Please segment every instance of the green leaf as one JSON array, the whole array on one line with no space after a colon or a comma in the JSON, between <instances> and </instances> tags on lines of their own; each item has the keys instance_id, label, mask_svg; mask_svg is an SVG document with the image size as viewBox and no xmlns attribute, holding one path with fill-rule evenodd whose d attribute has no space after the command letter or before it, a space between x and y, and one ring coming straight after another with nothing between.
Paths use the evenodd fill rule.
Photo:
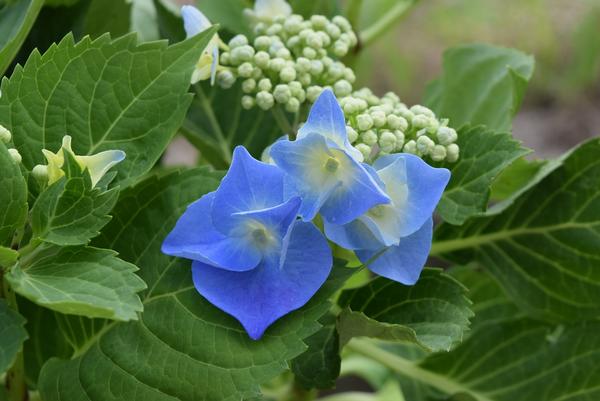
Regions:
<instances>
[{"instance_id":1,"label":"green leaf","mask_svg":"<svg viewBox=\"0 0 600 401\"><path fill-rule=\"evenodd\" d=\"M5 248L7 247L0 246L0 266L10 266L15 263L18 258L19 254L18 252L10 248Z\"/></svg>"},{"instance_id":2,"label":"green leaf","mask_svg":"<svg viewBox=\"0 0 600 401\"><path fill-rule=\"evenodd\" d=\"M44 0L18 0L3 5L0 9L0 77L4 74L17 54L44 3Z\"/></svg>"},{"instance_id":3,"label":"green leaf","mask_svg":"<svg viewBox=\"0 0 600 401\"><path fill-rule=\"evenodd\" d=\"M498 280L511 298L532 315L553 321L573 321L597 318L600 312L600 270L593 268L598 265L600 242L600 140L594 139L571 151L564 160L534 186L515 199L513 203L497 215L474 219L461 227L442 225L437 231L432 253L460 262L474 258Z\"/></svg>"},{"instance_id":4,"label":"green leaf","mask_svg":"<svg viewBox=\"0 0 600 401\"><path fill-rule=\"evenodd\" d=\"M116 257L116 253L113 251L89 247L62 247L41 245L35 254L35 259L25 266L22 265L24 258L7 273L6 278L15 292L35 303L59 312L94 317L107 318L125 321L137 319L137 313L143 309L137 293L145 288L144 282L134 274L137 267Z\"/></svg>"},{"instance_id":5,"label":"green leaf","mask_svg":"<svg viewBox=\"0 0 600 401\"><path fill-rule=\"evenodd\" d=\"M308 389L312 388L325 389L334 387L336 379L339 376L341 363L339 337L336 326L336 316L332 314L327 314L319 321L323 326L319 331L308 338L305 341L308 346L307 350L292 361L291 367L297 382L302 386Z\"/></svg>"},{"instance_id":6,"label":"green leaf","mask_svg":"<svg viewBox=\"0 0 600 401\"><path fill-rule=\"evenodd\" d=\"M492 184L491 188L490 201L495 202L499 202L505 200L521 190L537 175L540 170L547 162L544 160L530 160L523 157L517 159L499 174Z\"/></svg>"},{"instance_id":7,"label":"green leaf","mask_svg":"<svg viewBox=\"0 0 600 401\"><path fill-rule=\"evenodd\" d=\"M166 5L166 0L152 0L156 10L156 16L158 28L161 37L167 39L173 43L178 42L185 39L186 35L183 26L183 21L181 17L175 14L171 8Z\"/></svg>"},{"instance_id":8,"label":"green leaf","mask_svg":"<svg viewBox=\"0 0 600 401\"><path fill-rule=\"evenodd\" d=\"M513 139L510 134L493 132L482 126L472 127L466 126L458 131L458 139L457 143L460 147L461 155L457 163L446 163L442 166L451 169L451 179L436 210L444 220L452 224L461 224L471 217L483 213L487 208L492 182L501 172L515 160L529 151L521 147L519 142Z\"/></svg>"},{"instance_id":9,"label":"green leaf","mask_svg":"<svg viewBox=\"0 0 600 401\"><path fill-rule=\"evenodd\" d=\"M533 74L534 64L533 57L516 50L481 44L471 44L448 49L444 54L443 65L443 75L429 87L425 102L439 117L450 118L450 126L459 127L465 124L477 125L482 124L495 131L510 131L513 118L521 104L527 84Z\"/></svg>"},{"instance_id":10,"label":"green leaf","mask_svg":"<svg viewBox=\"0 0 600 401\"><path fill-rule=\"evenodd\" d=\"M131 13L132 5L130 1L122 0L91 0L85 17L83 21L81 30L84 34L88 34L93 37L97 37L109 32L113 36L121 36L126 34L130 31L131 21Z\"/></svg>"},{"instance_id":11,"label":"green leaf","mask_svg":"<svg viewBox=\"0 0 600 401\"><path fill-rule=\"evenodd\" d=\"M191 97L188 93L191 72L214 31L214 27L184 42L167 47L166 42L154 42L137 45L135 34L112 40L106 35L93 41L87 38L76 44L70 34L42 55L34 51L23 68L17 67L10 78L3 80L0 102L0 123L13 132L15 142L23 157L23 163L29 170L36 164L44 163L41 148L53 150L60 148L63 136L69 133L73 138L73 150L77 155L95 154L105 150L120 149L126 152L127 158L116 167L118 181L125 187L151 168L163 152L185 116Z\"/></svg>"},{"instance_id":12,"label":"green leaf","mask_svg":"<svg viewBox=\"0 0 600 401\"><path fill-rule=\"evenodd\" d=\"M28 210L27 201L27 189L25 180L21 173L19 166L11 157L5 145L0 140L0 170L2 173L0 176L0 246L11 246L15 230L19 229L25 222Z\"/></svg>"},{"instance_id":13,"label":"green leaf","mask_svg":"<svg viewBox=\"0 0 600 401\"><path fill-rule=\"evenodd\" d=\"M27 333L24 328L25 320L20 314L16 312L8 306L5 300L0 298L0 375L11 367L17 354L21 349L24 342L28 337Z\"/></svg>"},{"instance_id":14,"label":"green leaf","mask_svg":"<svg viewBox=\"0 0 600 401\"><path fill-rule=\"evenodd\" d=\"M32 209L31 214L33 237L47 242L65 246L70 245L83 245L88 243L91 239L99 234L99 230L107 224L111 218L108 214L114 206L118 198L118 188L105 191L97 187L93 189L88 170L82 172L77 164L72 172L53 184L40 194ZM67 154L67 159L72 158Z\"/></svg>"},{"instance_id":15,"label":"green leaf","mask_svg":"<svg viewBox=\"0 0 600 401\"><path fill-rule=\"evenodd\" d=\"M243 14L244 8L251 6L249 2L242 0L231 0L207 1L197 0L196 5L207 17L213 24L218 24L231 32L236 34L240 33L249 36L251 35L251 31L247 19Z\"/></svg>"},{"instance_id":16,"label":"green leaf","mask_svg":"<svg viewBox=\"0 0 600 401\"><path fill-rule=\"evenodd\" d=\"M408 286L383 278L377 278L361 288L343 291L338 302L340 306L346 308L338 317L338 329L342 344L346 343L353 337L364 336L396 341L413 342L431 351L448 350L461 341L469 325L469 319L472 315L469 300L465 297L466 289L458 282L438 269L425 269L415 286Z\"/></svg>"},{"instance_id":17,"label":"green leaf","mask_svg":"<svg viewBox=\"0 0 600 401\"><path fill-rule=\"evenodd\" d=\"M210 400L237 401L259 395L259 384L269 381L287 369L287 362L302 353L306 348L304 341L321 327L317 322L330 306L326 301L344 282L353 269L339 268L313 299L306 306L276 322L259 342L251 340L236 320L213 306L198 294L192 283L190 261L166 256L160 252L161 243L188 205L217 187L222 175L202 168L152 177L124 191L115 209L115 217L94 243L116 249L124 259L142 266L139 273L150 287L143 295L144 312L138 322L110 324L86 344L76 358L69 361L54 359L48 362L41 372L39 386L44 401L64 400L129 400L133 398L149 400Z\"/></svg>"}]
</instances>

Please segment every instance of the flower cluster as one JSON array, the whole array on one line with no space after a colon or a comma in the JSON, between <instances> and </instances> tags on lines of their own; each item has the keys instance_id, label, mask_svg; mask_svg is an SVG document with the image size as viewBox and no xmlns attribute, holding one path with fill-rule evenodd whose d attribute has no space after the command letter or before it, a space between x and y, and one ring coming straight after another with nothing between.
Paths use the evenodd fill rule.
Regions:
<instances>
[{"instance_id":1,"label":"flower cluster","mask_svg":"<svg viewBox=\"0 0 600 401\"><path fill-rule=\"evenodd\" d=\"M398 96L390 92L380 98L375 95L366 87L340 99L348 125L347 129L350 142L356 146L364 156L365 160L374 160L381 155L400 152L408 153L423 157L428 156L434 161L443 161L456 162L459 156L459 148L456 142L458 133L452 128L447 126L448 119L439 120L431 110L423 106L415 105L410 108L400 101Z\"/></svg>"},{"instance_id":2,"label":"flower cluster","mask_svg":"<svg viewBox=\"0 0 600 401\"><path fill-rule=\"evenodd\" d=\"M0 141L8 145L11 141L12 139L12 135L10 131L4 127L5 126L0 125ZM11 157L14 161L16 163L21 163L22 159L22 157L16 148L9 148L8 151Z\"/></svg>"},{"instance_id":3,"label":"flower cluster","mask_svg":"<svg viewBox=\"0 0 600 401\"><path fill-rule=\"evenodd\" d=\"M162 249L164 253L191 259L194 284L199 293L219 308L237 318L252 338L259 339L268 326L282 316L304 305L316 292L327 278L332 265L332 255L326 239L355 252L360 260L375 273L408 285L416 282L428 256L432 235L432 214L449 179L449 170L434 168L415 155L399 153L379 157L372 166L364 163L363 154L350 144L343 112L333 92L325 89L310 111L307 122L301 127L295 140L282 139L273 144L269 151L273 165L253 159L243 147L236 147L231 167L217 190L204 196L190 206L164 241ZM318 214L322 217L324 236L312 222Z\"/></svg>"}]
</instances>

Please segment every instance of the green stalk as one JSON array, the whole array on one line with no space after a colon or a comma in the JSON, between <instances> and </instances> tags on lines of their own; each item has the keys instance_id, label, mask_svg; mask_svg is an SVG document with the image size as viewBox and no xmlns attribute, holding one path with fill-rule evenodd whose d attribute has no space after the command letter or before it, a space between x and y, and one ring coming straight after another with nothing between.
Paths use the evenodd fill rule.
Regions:
<instances>
[{"instance_id":1,"label":"green stalk","mask_svg":"<svg viewBox=\"0 0 600 401\"><path fill-rule=\"evenodd\" d=\"M363 47L366 47L387 31L391 27L415 4L417 0L404 0L402 1L398 0L396 4L393 7L370 26L361 32L360 31L359 38Z\"/></svg>"},{"instance_id":2,"label":"green stalk","mask_svg":"<svg viewBox=\"0 0 600 401\"><path fill-rule=\"evenodd\" d=\"M293 128L290 123L282 109L277 105L271 109L274 117L277 123L284 133L291 136L294 132Z\"/></svg>"}]
</instances>

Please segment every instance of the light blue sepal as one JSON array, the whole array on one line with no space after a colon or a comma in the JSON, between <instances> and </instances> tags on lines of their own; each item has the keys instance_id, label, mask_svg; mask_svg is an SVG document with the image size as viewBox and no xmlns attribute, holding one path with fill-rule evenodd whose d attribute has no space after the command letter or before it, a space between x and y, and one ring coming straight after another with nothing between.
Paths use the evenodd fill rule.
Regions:
<instances>
[{"instance_id":1,"label":"light blue sepal","mask_svg":"<svg viewBox=\"0 0 600 401\"><path fill-rule=\"evenodd\" d=\"M184 24L184 29L188 38L196 35L207 29L212 25L206 16L199 10L195 6L185 5L181 7L181 12Z\"/></svg>"},{"instance_id":2,"label":"light blue sepal","mask_svg":"<svg viewBox=\"0 0 600 401\"><path fill-rule=\"evenodd\" d=\"M425 265L431 248L433 223L430 217L421 228L412 234L401 239L398 245L376 250L357 250L356 254L363 264L369 262L367 266L370 270L379 275L406 285L412 285L416 283Z\"/></svg>"},{"instance_id":3,"label":"light blue sepal","mask_svg":"<svg viewBox=\"0 0 600 401\"><path fill-rule=\"evenodd\" d=\"M343 150L355 160L359 162L363 162L364 158L361 152L350 144L347 133L345 118L342 110L338 103L334 93L329 89L325 89L317 99L311 109L307 121L299 130L297 135L297 139L302 139L311 134L317 133L321 135L329 141L336 147Z\"/></svg>"}]
</instances>

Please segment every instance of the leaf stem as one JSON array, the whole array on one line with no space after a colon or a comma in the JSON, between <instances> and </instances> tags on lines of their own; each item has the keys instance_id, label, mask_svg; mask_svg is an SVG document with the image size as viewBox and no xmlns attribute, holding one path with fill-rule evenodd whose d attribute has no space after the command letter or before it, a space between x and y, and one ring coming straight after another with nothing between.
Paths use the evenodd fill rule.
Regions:
<instances>
[{"instance_id":1,"label":"leaf stem","mask_svg":"<svg viewBox=\"0 0 600 401\"><path fill-rule=\"evenodd\" d=\"M279 106L275 106L271 109L273 114L273 115L277 123L284 133L290 135L290 137L292 137L294 133L293 127L292 127L287 118L282 110Z\"/></svg>"},{"instance_id":2,"label":"leaf stem","mask_svg":"<svg viewBox=\"0 0 600 401\"><path fill-rule=\"evenodd\" d=\"M232 153L228 142L208 100L202 89L199 85L195 85L194 88L197 95L200 101L201 106L206 114L211 125L218 140L219 145L221 150L223 159L228 163L226 164L231 164L232 158Z\"/></svg>"},{"instance_id":3,"label":"leaf stem","mask_svg":"<svg viewBox=\"0 0 600 401\"><path fill-rule=\"evenodd\" d=\"M12 367L7 371L5 385L8 396L7 401L27 401L29 397L25 378L24 359L23 352L21 349L17 355ZM3 279L3 271L0 271L0 284L2 288L2 294L6 301L9 307L18 312L18 307L15 293L10 287L7 281Z\"/></svg>"},{"instance_id":4,"label":"leaf stem","mask_svg":"<svg viewBox=\"0 0 600 401\"><path fill-rule=\"evenodd\" d=\"M393 7L370 26L358 34L363 48L370 44L383 34L397 22L418 0L405 0L401 1L397 1Z\"/></svg>"}]
</instances>

